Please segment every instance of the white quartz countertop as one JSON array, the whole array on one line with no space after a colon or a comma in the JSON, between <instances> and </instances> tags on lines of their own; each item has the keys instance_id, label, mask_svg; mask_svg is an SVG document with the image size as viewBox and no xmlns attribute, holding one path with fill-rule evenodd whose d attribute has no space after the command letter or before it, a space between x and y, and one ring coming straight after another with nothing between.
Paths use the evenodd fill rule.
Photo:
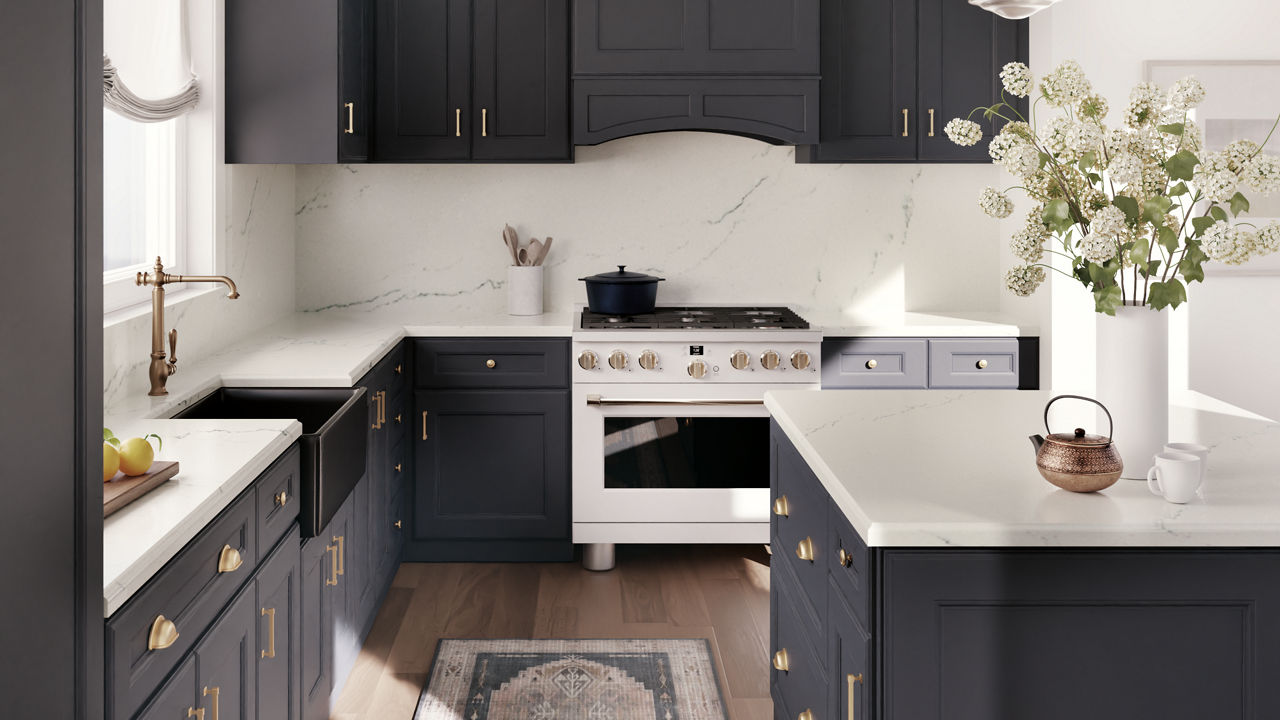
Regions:
<instances>
[{"instance_id":1,"label":"white quartz countertop","mask_svg":"<svg viewBox=\"0 0 1280 720\"><path fill-rule=\"evenodd\" d=\"M812 326L821 328L825 337L1009 337L1036 336L1039 329L1030 325L1013 323L995 313L982 312L937 314L918 312L908 312L877 316L862 316L838 312L810 311L799 312Z\"/></svg>"},{"instance_id":2,"label":"white quartz countertop","mask_svg":"<svg viewBox=\"0 0 1280 720\"><path fill-rule=\"evenodd\" d=\"M1100 493L1076 494L1055 488L1039 476L1029 435L1041 433L1046 391L863 391L778 391L765 396L768 409L860 535L873 547L1179 546L1280 547L1280 425L1213 402L1171 407L1171 440L1203 443L1211 448L1208 473L1200 497L1185 505L1172 504L1149 492L1144 482L1123 479ZM1124 456L1123 428L1116 429L1117 445L1126 463L1146 469L1151 459Z\"/></svg>"},{"instance_id":3,"label":"white quartz countertop","mask_svg":"<svg viewBox=\"0 0 1280 720\"><path fill-rule=\"evenodd\" d=\"M179 461L179 475L104 520L103 543L103 588L106 618L114 613L300 436L301 424L295 420L136 420L111 427L121 439L156 432L164 441L158 459Z\"/></svg>"}]
</instances>

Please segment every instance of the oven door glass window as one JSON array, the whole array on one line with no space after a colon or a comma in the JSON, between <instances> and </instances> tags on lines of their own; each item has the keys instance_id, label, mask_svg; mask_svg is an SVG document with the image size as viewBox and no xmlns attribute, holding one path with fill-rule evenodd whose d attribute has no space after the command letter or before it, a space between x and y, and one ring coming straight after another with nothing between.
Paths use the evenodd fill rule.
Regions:
<instances>
[{"instance_id":1,"label":"oven door glass window","mask_svg":"<svg viewBox=\"0 0 1280 720\"><path fill-rule=\"evenodd\" d=\"M714 417L606 417L604 421L604 461L605 489L658 489L681 488L704 489L739 488L767 488L769 484L769 436L768 419L761 417L732 418Z\"/></svg>"}]
</instances>

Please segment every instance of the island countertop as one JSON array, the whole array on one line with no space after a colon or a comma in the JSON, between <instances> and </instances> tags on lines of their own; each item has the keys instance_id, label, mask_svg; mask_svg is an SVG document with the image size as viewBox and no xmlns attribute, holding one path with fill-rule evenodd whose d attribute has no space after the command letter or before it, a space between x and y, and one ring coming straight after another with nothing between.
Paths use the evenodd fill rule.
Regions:
<instances>
[{"instance_id":1,"label":"island countertop","mask_svg":"<svg viewBox=\"0 0 1280 720\"><path fill-rule=\"evenodd\" d=\"M1200 497L1185 505L1172 504L1149 492L1145 482L1122 479L1100 493L1076 494L1055 488L1039 476L1029 435L1042 432L1043 407L1051 395L1040 391L971 391L799 390L768 393L765 405L855 529L871 547L1280 547L1280 424L1211 401L1170 408L1171 440L1203 443L1211 448L1206 480ZM1116 428L1117 446L1126 464L1146 470L1151 459L1126 456L1122 428Z\"/></svg>"}]
</instances>

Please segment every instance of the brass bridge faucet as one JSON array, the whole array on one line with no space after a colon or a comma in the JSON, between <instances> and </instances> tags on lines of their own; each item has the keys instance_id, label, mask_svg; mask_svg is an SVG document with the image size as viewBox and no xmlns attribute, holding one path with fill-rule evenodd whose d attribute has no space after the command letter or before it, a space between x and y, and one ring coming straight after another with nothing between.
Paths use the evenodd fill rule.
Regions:
<instances>
[{"instance_id":1,"label":"brass bridge faucet","mask_svg":"<svg viewBox=\"0 0 1280 720\"><path fill-rule=\"evenodd\" d=\"M168 335L169 343L169 358L166 362L163 339L165 323L164 318L164 286L172 283L195 282L220 282L226 284L229 289L227 297L236 300L239 296L235 283L229 278L224 276L187 276L164 273L161 258L157 255L153 273L138 272L136 276L136 284L140 286L151 285L153 317L149 375L151 387L148 396L167 396L166 382L168 378L176 373L176 347L177 329L171 329Z\"/></svg>"}]
</instances>

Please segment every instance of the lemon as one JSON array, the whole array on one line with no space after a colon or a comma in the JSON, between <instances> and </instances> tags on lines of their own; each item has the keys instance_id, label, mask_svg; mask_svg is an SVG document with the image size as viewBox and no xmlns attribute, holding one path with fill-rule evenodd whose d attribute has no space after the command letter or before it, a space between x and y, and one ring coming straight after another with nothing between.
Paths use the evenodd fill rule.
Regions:
<instances>
[{"instance_id":1,"label":"lemon","mask_svg":"<svg viewBox=\"0 0 1280 720\"><path fill-rule=\"evenodd\" d=\"M119 457L120 469L128 476L142 475L148 471L154 461L154 451L147 439L135 437L122 442L119 449Z\"/></svg>"},{"instance_id":2,"label":"lemon","mask_svg":"<svg viewBox=\"0 0 1280 720\"><path fill-rule=\"evenodd\" d=\"M115 448L108 443L103 442L103 482L109 481L116 475L120 468L120 459L119 454Z\"/></svg>"}]
</instances>

